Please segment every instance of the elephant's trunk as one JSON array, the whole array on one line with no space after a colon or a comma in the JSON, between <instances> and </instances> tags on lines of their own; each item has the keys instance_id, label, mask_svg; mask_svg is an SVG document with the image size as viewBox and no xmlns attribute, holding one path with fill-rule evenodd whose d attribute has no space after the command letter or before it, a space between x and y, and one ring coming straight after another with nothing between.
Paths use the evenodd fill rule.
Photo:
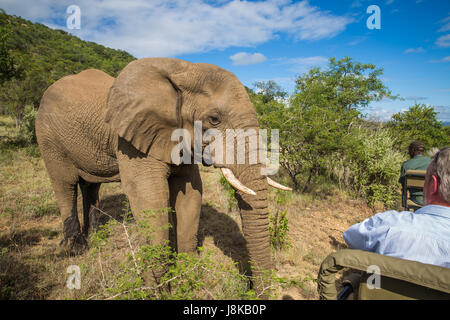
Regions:
<instances>
[{"instance_id":1,"label":"elephant's trunk","mask_svg":"<svg viewBox=\"0 0 450 320\"><path fill-rule=\"evenodd\" d=\"M259 136L259 129L257 124L240 119L241 128L245 131L253 129L254 134L249 134L247 138L243 135L237 137L237 146L241 145L245 145L245 160L244 164L227 165L222 171L229 182L236 190L236 196L241 215L243 232L246 243L252 269L252 278L255 291L265 297L265 289L270 281L268 275L273 266L271 255L267 194L268 185L281 189L286 190L290 189L279 184L262 174L262 169L265 164L266 159L260 159L260 151L263 146L254 144L255 141L260 141ZM242 152L238 147L235 151ZM257 159L256 163L253 161Z\"/></svg>"},{"instance_id":2,"label":"elephant's trunk","mask_svg":"<svg viewBox=\"0 0 450 320\"><path fill-rule=\"evenodd\" d=\"M241 215L243 232L246 242L250 260L252 267L252 276L253 282L256 292L261 293L267 283L263 278L265 271L269 271L273 266L271 256L269 229L267 194L267 190L268 184L265 176L261 176L261 165L252 165L244 168L237 176L240 181L256 193L256 195L250 195L238 190L236 192L236 196L240 210Z\"/></svg>"}]
</instances>

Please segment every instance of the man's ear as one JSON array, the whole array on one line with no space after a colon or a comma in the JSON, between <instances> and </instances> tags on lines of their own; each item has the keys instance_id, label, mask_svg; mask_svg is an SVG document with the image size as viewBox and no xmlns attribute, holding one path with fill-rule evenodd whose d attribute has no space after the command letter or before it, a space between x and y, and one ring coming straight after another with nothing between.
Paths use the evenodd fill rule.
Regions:
<instances>
[{"instance_id":1,"label":"man's ear","mask_svg":"<svg viewBox=\"0 0 450 320\"><path fill-rule=\"evenodd\" d=\"M431 194L436 194L439 190L439 179L435 176L437 175L432 175L430 180Z\"/></svg>"}]
</instances>

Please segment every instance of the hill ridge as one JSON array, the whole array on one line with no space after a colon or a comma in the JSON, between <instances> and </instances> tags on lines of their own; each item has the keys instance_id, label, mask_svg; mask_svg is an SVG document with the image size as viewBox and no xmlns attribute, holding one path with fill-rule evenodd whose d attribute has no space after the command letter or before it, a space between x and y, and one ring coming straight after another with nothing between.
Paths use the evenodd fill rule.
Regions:
<instances>
[{"instance_id":1,"label":"hill ridge","mask_svg":"<svg viewBox=\"0 0 450 320\"><path fill-rule=\"evenodd\" d=\"M0 29L4 43L9 57L12 58L15 69L22 70L21 75L6 81L0 86L0 113L4 114L13 112L19 119L25 105L32 105L37 108L43 92L55 81L67 75L74 74L90 68L100 69L114 77L130 62L137 59L126 51L109 48L91 41L85 41L63 30L54 30L40 23L35 23L17 16L7 14L4 10L0 8Z\"/></svg>"}]
</instances>

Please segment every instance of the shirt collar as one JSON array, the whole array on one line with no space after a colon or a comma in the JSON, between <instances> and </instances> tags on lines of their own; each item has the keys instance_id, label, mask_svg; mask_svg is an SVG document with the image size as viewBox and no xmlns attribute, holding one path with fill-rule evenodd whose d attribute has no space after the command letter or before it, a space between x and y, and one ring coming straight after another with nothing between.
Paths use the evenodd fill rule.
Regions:
<instances>
[{"instance_id":1,"label":"shirt collar","mask_svg":"<svg viewBox=\"0 0 450 320\"><path fill-rule=\"evenodd\" d=\"M425 214L438 216L450 219L450 207L443 206L439 205L427 205L416 211L415 214Z\"/></svg>"}]
</instances>

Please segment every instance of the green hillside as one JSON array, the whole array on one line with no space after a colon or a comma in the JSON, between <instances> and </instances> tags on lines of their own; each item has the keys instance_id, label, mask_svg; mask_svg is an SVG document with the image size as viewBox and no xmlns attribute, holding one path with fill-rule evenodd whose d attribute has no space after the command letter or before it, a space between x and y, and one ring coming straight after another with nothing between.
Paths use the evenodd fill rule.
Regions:
<instances>
[{"instance_id":1,"label":"green hillside","mask_svg":"<svg viewBox=\"0 0 450 320\"><path fill-rule=\"evenodd\" d=\"M84 41L62 30L53 30L41 24L28 21L19 17L6 14L4 10L0 9L0 114L12 114L21 122L25 105L32 105L36 108L45 89L55 81L66 75L73 74L89 68L96 68L116 77L118 73L125 65L136 58L124 51L111 49L95 43Z\"/></svg>"}]
</instances>

